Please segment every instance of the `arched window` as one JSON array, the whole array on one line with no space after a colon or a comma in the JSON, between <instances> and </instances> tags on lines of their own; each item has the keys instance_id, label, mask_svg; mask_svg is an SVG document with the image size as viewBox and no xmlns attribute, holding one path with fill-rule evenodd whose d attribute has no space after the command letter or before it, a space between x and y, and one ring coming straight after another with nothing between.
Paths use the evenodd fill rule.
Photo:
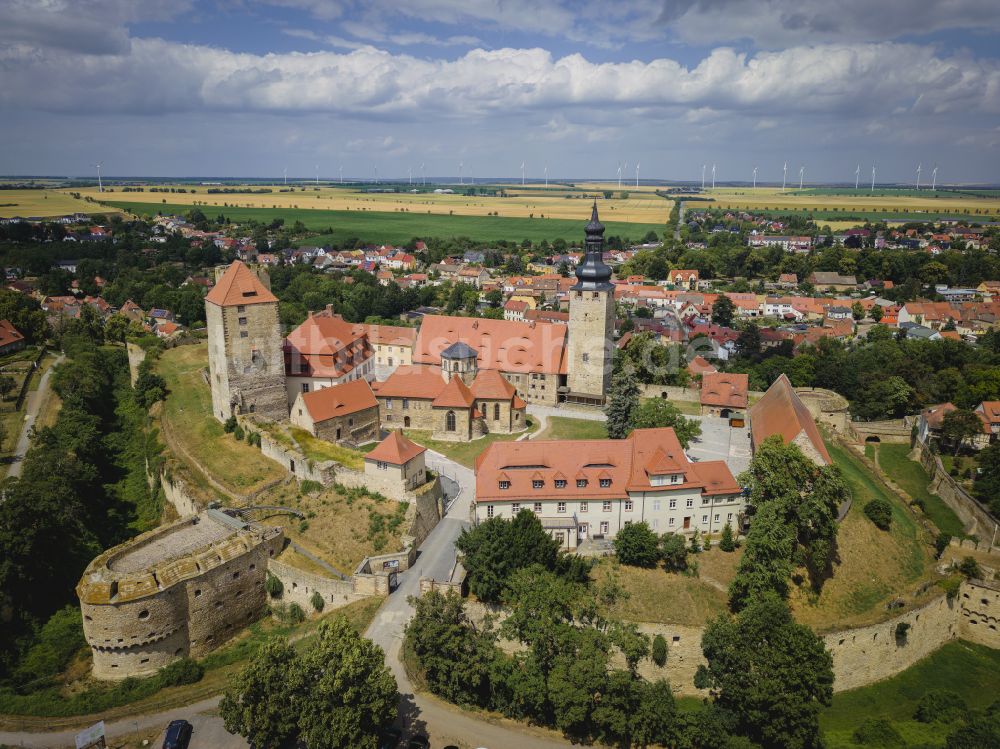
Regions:
<instances>
[{"instance_id":1,"label":"arched window","mask_svg":"<svg viewBox=\"0 0 1000 749\"><path fill-rule=\"evenodd\" d=\"M446 431L453 432L451 431L456 431L456 417L454 411L448 411L446 415Z\"/></svg>"},{"instance_id":2,"label":"arched window","mask_svg":"<svg viewBox=\"0 0 1000 749\"><path fill-rule=\"evenodd\" d=\"M493 417L495 421L499 421L500 419L500 405L501 404L498 403L494 404L494 415Z\"/></svg>"}]
</instances>

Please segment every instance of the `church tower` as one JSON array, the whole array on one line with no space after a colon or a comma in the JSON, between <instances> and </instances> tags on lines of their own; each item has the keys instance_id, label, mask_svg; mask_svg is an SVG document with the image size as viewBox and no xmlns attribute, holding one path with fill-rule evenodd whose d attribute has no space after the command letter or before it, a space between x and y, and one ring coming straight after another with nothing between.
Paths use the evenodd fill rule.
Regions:
<instances>
[{"instance_id":1,"label":"church tower","mask_svg":"<svg viewBox=\"0 0 1000 749\"><path fill-rule=\"evenodd\" d=\"M585 258L574 271L578 281L570 289L568 360L568 400L579 402L604 403L611 376L615 319L614 285L610 282L612 271L603 261L603 235L606 228L599 222L597 206L595 201L590 222L586 226Z\"/></svg>"},{"instance_id":2,"label":"church tower","mask_svg":"<svg viewBox=\"0 0 1000 749\"><path fill-rule=\"evenodd\" d=\"M209 368L213 415L223 422L233 415L243 413L256 413L267 419L279 421L288 417L283 346L278 313L278 300L261 278L243 263L237 260L226 269L205 299Z\"/></svg>"}]
</instances>

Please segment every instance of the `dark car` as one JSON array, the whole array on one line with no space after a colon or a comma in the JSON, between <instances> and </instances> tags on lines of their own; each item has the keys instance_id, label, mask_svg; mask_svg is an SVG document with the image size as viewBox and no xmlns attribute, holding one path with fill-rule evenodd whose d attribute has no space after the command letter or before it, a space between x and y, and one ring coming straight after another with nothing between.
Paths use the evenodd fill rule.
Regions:
<instances>
[{"instance_id":1,"label":"dark car","mask_svg":"<svg viewBox=\"0 0 1000 749\"><path fill-rule=\"evenodd\" d=\"M163 744L163 749L187 749L192 735L192 726L187 720L175 720L170 723L167 728Z\"/></svg>"}]
</instances>

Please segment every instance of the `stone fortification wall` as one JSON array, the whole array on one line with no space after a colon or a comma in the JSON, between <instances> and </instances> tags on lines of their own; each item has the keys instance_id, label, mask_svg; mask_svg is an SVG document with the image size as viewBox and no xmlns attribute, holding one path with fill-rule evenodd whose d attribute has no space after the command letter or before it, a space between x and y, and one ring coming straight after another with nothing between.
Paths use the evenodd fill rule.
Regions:
<instances>
[{"instance_id":1,"label":"stone fortification wall","mask_svg":"<svg viewBox=\"0 0 1000 749\"><path fill-rule=\"evenodd\" d=\"M911 439L911 426L903 419L867 422L853 421L848 423L847 431L857 442L863 442L870 438L876 438L881 442L900 444L909 443Z\"/></svg>"},{"instance_id":2,"label":"stone fortification wall","mask_svg":"<svg viewBox=\"0 0 1000 749\"><path fill-rule=\"evenodd\" d=\"M329 486L340 480L337 475L343 468L333 461L327 461L319 462L310 460L300 451L282 444L272 437L265 431L260 431L262 455L277 462L298 479L315 481L324 486ZM246 427L256 431L260 427L251 422L247 422Z\"/></svg>"},{"instance_id":3,"label":"stone fortification wall","mask_svg":"<svg viewBox=\"0 0 1000 749\"><path fill-rule=\"evenodd\" d=\"M813 388L801 387L794 390L807 408L814 419L835 429L840 432L846 432L849 427L850 419L848 411L849 405L848 401L836 392L820 388Z\"/></svg>"},{"instance_id":4,"label":"stone fortification wall","mask_svg":"<svg viewBox=\"0 0 1000 749\"><path fill-rule=\"evenodd\" d=\"M324 600L324 611L338 608L368 596L355 590L355 585L353 579L343 580L324 577L301 570L271 558L268 562L268 570L282 582L284 590L279 599L284 602L298 604L307 613L313 612L312 597L318 591Z\"/></svg>"},{"instance_id":5,"label":"stone fortification wall","mask_svg":"<svg viewBox=\"0 0 1000 749\"><path fill-rule=\"evenodd\" d=\"M182 479L164 472L161 476L160 481L166 500L173 506L177 513L182 517L198 513L202 507L189 491L186 482Z\"/></svg>"},{"instance_id":6,"label":"stone fortification wall","mask_svg":"<svg viewBox=\"0 0 1000 749\"><path fill-rule=\"evenodd\" d=\"M828 633L822 636L826 647L831 652L835 677L834 691L839 692L867 685L893 676L928 656L953 639L964 639L1000 650L1000 584L980 581L962 583L958 597L949 602L944 593L924 605L877 624ZM662 634L668 645L667 664L660 668L647 659L640 663L639 671L646 679L666 678L677 694L704 696L693 684L694 676L699 666L705 663L701 649L702 627L653 623L638 623L639 629L651 638ZM466 610L471 620L480 625L488 614L498 623L504 618L503 611L475 602L466 602ZM421 582L421 594L435 588L443 591L442 585ZM910 625L904 636L897 638L897 626L902 623ZM515 651L519 646L515 643L505 643L504 650Z\"/></svg>"},{"instance_id":7,"label":"stone fortification wall","mask_svg":"<svg viewBox=\"0 0 1000 749\"><path fill-rule=\"evenodd\" d=\"M997 522L986 507L962 488L944 468L939 457L926 444L918 443L911 455L921 463L932 479L927 489L939 496L958 516L968 534L977 534L986 540L988 545L993 537L993 532Z\"/></svg>"}]
</instances>

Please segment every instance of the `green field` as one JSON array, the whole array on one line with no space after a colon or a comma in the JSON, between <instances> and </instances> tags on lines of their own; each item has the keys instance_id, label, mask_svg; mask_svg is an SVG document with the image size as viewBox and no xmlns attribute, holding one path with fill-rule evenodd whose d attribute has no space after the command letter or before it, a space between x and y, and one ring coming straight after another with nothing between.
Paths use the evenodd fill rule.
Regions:
<instances>
[{"instance_id":1,"label":"green field","mask_svg":"<svg viewBox=\"0 0 1000 749\"><path fill-rule=\"evenodd\" d=\"M912 497L923 501L926 513L929 518L941 532L957 537L964 536L964 528L961 521L951 508L947 506L941 498L928 490L930 478L920 463L908 459L909 446L904 444L884 444L877 447L879 467L900 487Z\"/></svg>"},{"instance_id":2,"label":"green field","mask_svg":"<svg viewBox=\"0 0 1000 749\"><path fill-rule=\"evenodd\" d=\"M872 198L885 198L908 197L931 198L977 197L988 198L994 198L1000 196L1000 191L971 189L967 190L939 188L932 192L928 187L917 190L913 188L887 188L877 185L874 192L863 183L858 189L841 187L790 189L786 193L791 196L842 196Z\"/></svg>"},{"instance_id":3,"label":"green field","mask_svg":"<svg viewBox=\"0 0 1000 749\"><path fill-rule=\"evenodd\" d=\"M547 417L545 430L535 439L557 440L607 439L607 432L605 422L601 421L558 416L560 417Z\"/></svg>"},{"instance_id":4,"label":"green field","mask_svg":"<svg viewBox=\"0 0 1000 749\"><path fill-rule=\"evenodd\" d=\"M946 724L926 724L914 721L912 717L920 697L931 689L951 690L960 694L971 709L982 709L994 702L1000 694L1000 651L963 641L954 641L946 644L934 653L896 676L869 686L836 694L832 706L821 714L821 725L830 749L841 747L856 747L851 738L853 731L865 718L880 717L890 720L909 746L926 743L932 746L943 746L944 739L953 727Z\"/></svg>"},{"instance_id":5,"label":"green field","mask_svg":"<svg viewBox=\"0 0 1000 749\"><path fill-rule=\"evenodd\" d=\"M267 223L282 217L288 226L300 220L309 230L321 232L319 236L304 240L305 244L322 244L357 239L365 242L403 244L415 237L430 238L468 237L480 241L507 240L517 242L528 239L535 243L545 240L583 241L583 220L458 215L426 214L401 212L319 210L284 208L247 208L203 206L202 210L211 218L221 213L237 223L252 220ZM113 201L107 201L110 205L141 215L184 215L194 206L184 204ZM620 236L638 240L651 230L662 235L665 225L606 221L606 236ZM241 196L231 196L237 201Z\"/></svg>"}]
</instances>

